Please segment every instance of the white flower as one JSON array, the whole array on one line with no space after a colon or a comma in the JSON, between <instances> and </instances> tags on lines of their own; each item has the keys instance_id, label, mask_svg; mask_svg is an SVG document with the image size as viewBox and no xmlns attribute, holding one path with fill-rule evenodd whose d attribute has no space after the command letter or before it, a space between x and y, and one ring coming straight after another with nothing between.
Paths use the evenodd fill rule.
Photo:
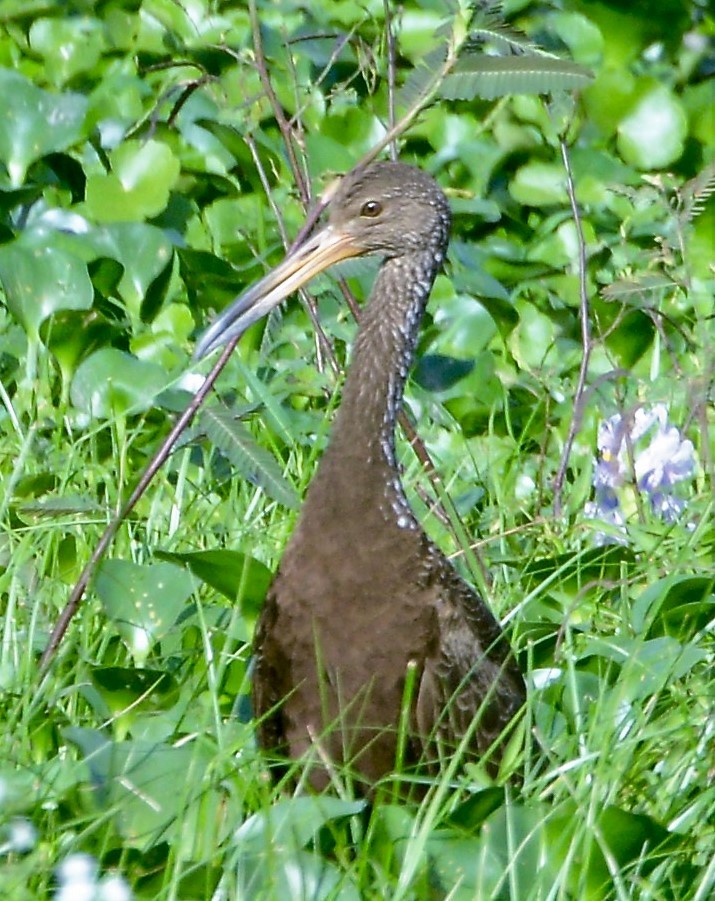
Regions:
<instances>
[{"instance_id":1,"label":"white flower","mask_svg":"<svg viewBox=\"0 0 715 901\"><path fill-rule=\"evenodd\" d=\"M91 855L84 853L75 853L67 857L57 868L56 873L58 887L53 901L131 901L133 895L130 887L124 878L117 874L109 875L99 878L99 865Z\"/></svg>"},{"instance_id":2,"label":"white flower","mask_svg":"<svg viewBox=\"0 0 715 901\"><path fill-rule=\"evenodd\" d=\"M35 846L37 839L37 831L30 820L22 817L17 817L10 822L9 827L9 831L8 844L12 845L12 850L18 853L25 853L30 851Z\"/></svg>"},{"instance_id":3,"label":"white flower","mask_svg":"<svg viewBox=\"0 0 715 901\"><path fill-rule=\"evenodd\" d=\"M131 901L133 895L130 887L124 878L118 874L104 877L101 881L99 886L99 890L97 895L98 901Z\"/></svg>"},{"instance_id":4,"label":"white flower","mask_svg":"<svg viewBox=\"0 0 715 901\"><path fill-rule=\"evenodd\" d=\"M86 853L79 852L70 855L63 860L59 865L56 873L58 881L61 884L84 882L96 882L98 870L98 864L94 857Z\"/></svg>"},{"instance_id":5,"label":"white flower","mask_svg":"<svg viewBox=\"0 0 715 901\"><path fill-rule=\"evenodd\" d=\"M74 853L65 858L58 866L56 870L56 877L59 885L54 897L54 901L96 901L96 894L98 869L98 863L91 855L84 853Z\"/></svg>"}]
</instances>

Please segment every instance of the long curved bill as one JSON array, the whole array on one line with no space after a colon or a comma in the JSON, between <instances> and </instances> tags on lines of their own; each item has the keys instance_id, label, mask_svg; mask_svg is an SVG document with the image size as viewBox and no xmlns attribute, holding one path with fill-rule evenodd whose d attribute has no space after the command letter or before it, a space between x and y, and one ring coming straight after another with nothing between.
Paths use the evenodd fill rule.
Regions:
<instances>
[{"instance_id":1,"label":"long curved bill","mask_svg":"<svg viewBox=\"0 0 715 901\"><path fill-rule=\"evenodd\" d=\"M330 266L342 260L360 255L364 252L351 236L329 224L314 236L309 238L291 253L275 268L241 295L217 317L210 327L203 333L194 351L194 360L203 358L228 341L240 335L250 326L266 315L285 298L296 291L307 282Z\"/></svg>"}]
</instances>

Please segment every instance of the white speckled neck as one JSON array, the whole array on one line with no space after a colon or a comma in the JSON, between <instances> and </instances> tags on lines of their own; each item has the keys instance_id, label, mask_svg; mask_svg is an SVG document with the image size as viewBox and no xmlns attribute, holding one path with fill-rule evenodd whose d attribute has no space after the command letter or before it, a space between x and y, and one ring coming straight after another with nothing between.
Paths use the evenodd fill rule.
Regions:
<instances>
[{"instance_id":1,"label":"white speckled neck","mask_svg":"<svg viewBox=\"0 0 715 901\"><path fill-rule=\"evenodd\" d=\"M399 478L395 454L395 431L397 416L401 407L405 384L413 358L419 326L434 279L443 261L443 249L432 247L419 254L411 254L386 260L381 267L369 302L363 314L330 445L321 464L320 474L335 479L352 479L369 470L376 471L371 480L381 495L377 500L383 508L387 504L401 528L417 528L417 523L405 497Z\"/></svg>"}]
</instances>

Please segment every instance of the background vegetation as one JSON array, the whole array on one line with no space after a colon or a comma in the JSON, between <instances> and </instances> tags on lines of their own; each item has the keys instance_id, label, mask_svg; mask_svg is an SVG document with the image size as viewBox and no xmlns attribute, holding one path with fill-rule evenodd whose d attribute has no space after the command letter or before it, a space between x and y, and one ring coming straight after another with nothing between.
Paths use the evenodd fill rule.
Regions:
<instances>
[{"instance_id":1,"label":"background vegetation","mask_svg":"<svg viewBox=\"0 0 715 901\"><path fill-rule=\"evenodd\" d=\"M0 561L0 893L4 898L75 897L81 883L96 897L178 898L711 898L715 892L715 728L713 524L713 306L715 22L706 2L506 0L504 18L543 48L591 68L596 78L577 95L513 93L447 83L428 93L444 36L465 38L471 17L465 5L440 0L228 3L193 0L0 0ZM331 175L349 169L422 100L425 106L396 141L400 156L433 172L449 195L456 216L449 261L433 292L408 393L408 409L442 482L435 482L408 441L400 446L406 489L427 530L485 592L512 635L530 681L528 722L544 746L542 761L528 760L521 791L493 784L476 768L438 784L421 806L383 802L368 812L341 784L326 798L284 795L269 786L255 751L247 699L248 645L258 609L327 435L355 325L343 294L365 297L374 270L363 264L345 268L346 286L327 276L310 288L311 317L297 301L243 337L210 404L125 524L46 677L39 677L39 658L70 590L101 533L201 378L190 362L194 336L212 314L278 259ZM515 51L496 36L473 50Z\"/></svg>"}]
</instances>

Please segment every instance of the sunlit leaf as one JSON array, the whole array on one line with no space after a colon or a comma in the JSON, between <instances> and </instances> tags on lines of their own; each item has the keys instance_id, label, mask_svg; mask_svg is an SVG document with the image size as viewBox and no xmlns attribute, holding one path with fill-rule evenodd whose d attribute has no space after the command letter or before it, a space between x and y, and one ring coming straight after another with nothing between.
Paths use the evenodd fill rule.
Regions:
<instances>
[{"instance_id":1,"label":"sunlit leaf","mask_svg":"<svg viewBox=\"0 0 715 901\"><path fill-rule=\"evenodd\" d=\"M566 174L562 166L557 164L532 161L519 168L512 179L509 188L511 194L517 202L531 206L545 206L555 204L564 204L568 202L568 197L566 187Z\"/></svg>"},{"instance_id":2,"label":"sunlit leaf","mask_svg":"<svg viewBox=\"0 0 715 901\"><path fill-rule=\"evenodd\" d=\"M152 648L173 626L185 606L187 600L196 588L195 580L185 568L176 566L168 562L144 565L122 560L109 560L102 565L96 577L94 586L107 615L111 619L139 665L143 664Z\"/></svg>"},{"instance_id":3,"label":"sunlit leaf","mask_svg":"<svg viewBox=\"0 0 715 901\"><path fill-rule=\"evenodd\" d=\"M86 194L87 209L97 222L114 222L132 220L140 220L158 215L167 205L170 190L174 187L179 176L180 164L167 144L155 140L143 141L126 141L110 154L111 170L107 175L92 175L87 179Z\"/></svg>"},{"instance_id":4,"label":"sunlit leaf","mask_svg":"<svg viewBox=\"0 0 715 901\"><path fill-rule=\"evenodd\" d=\"M0 69L0 159L7 168L12 186L17 187L22 184L29 166L47 154L67 149L80 140L84 134L84 125L88 104L87 98L79 94L53 94L37 87L19 73L6 69Z\"/></svg>"},{"instance_id":5,"label":"sunlit leaf","mask_svg":"<svg viewBox=\"0 0 715 901\"><path fill-rule=\"evenodd\" d=\"M99 59L104 45L103 29L98 21L89 17L72 16L64 18L39 18L34 21L29 31L29 41L33 51L43 57L49 78L56 84L62 84L78 74L92 69Z\"/></svg>"},{"instance_id":6,"label":"sunlit leaf","mask_svg":"<svg viewBox=\"0 0 715 901\"><path fill-rule=\"evenodd\" d=\"M152 406L158 396L167 386L169 382L167 374L160 366L137 358L116 348L106 347L97 351L83 361L77 369L71 384L70 395L74 405L95 418L110 418L114 416L140 413Z\"/></svg>"},{"instance_id":7,"label":"sunlit leaf","mask_svg":"<svg viewBox=\"0 0 715 901\"><path fill-rule=\"evenodd\" d=\"M22 324L29 335L36 336L42 322L55 312L70 310L88 310L92 306L94 294L86 265L80 259L51 246L30 249L16 243L0 247L0 278L10 310Z\"/></svg>"},{"instance_id":8,"label":"sunlit leaf","mask_svg":"<svg viewBox=\"0 0 715 901\"><path fill-rule=\"evenodd\" d=\"M679 99L664 85L658 84L638 99L635 106L618 125L618 145L620 153L626 161L639 168L648 170L666 167L679 159L683 152L685 138L687 134L687 118Z\"/></svg>"}]
</instances>

